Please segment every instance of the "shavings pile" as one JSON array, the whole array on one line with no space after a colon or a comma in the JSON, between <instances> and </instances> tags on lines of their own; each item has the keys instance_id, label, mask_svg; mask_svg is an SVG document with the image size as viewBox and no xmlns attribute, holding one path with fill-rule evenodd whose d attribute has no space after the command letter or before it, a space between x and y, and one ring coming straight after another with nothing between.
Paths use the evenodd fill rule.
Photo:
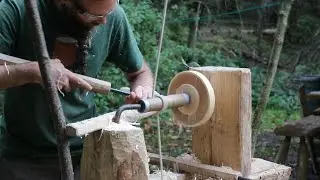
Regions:
<instances>
[{"instance_id":1,"label":"shavings pile","mask_svg":"<svg viewBox=\"0 0 320 180\"><path fill-rule=\"evenodd\" d=\"M163 180L179 180L178 178L178 174L168 171L162 171L162 172ZM150 174L149 179L150 180L161 180L161 171L159 170L156 171L152 174Z\"/></svg>"}]
</instances>

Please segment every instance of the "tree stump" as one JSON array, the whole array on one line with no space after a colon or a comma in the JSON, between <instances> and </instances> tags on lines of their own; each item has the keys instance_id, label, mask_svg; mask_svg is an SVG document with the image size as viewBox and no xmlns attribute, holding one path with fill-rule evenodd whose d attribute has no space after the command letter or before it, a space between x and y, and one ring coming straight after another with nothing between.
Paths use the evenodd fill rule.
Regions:
<instances>
[{"instance_id":1,"label":"tree stump","mask_svg":"<svg viewBox=\"0 0 320 180\"><path fill-rule=\"evenodd\" d=\"M148 158L144 137L142 129L126 124L119 124L113 123L108 126L102 131L97 131L85 137L83 154L81 162L81 179L88 180L148 180L149 173Z\"/></svg>"}]
</instances>

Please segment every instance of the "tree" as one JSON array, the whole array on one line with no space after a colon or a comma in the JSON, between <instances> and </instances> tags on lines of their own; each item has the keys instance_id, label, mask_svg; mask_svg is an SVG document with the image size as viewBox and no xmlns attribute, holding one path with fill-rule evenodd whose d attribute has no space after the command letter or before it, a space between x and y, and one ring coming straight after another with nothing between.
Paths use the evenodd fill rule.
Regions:
<instances>
[{"instance_id":1,"label":"tree","mask_svg":"<svg viewBox=\"0 0 320 180\"><path fill-rule=\"evenodd\" d=\"M258 103L253 116L253 120L252 125L253 133L252 138L253 136L253 147L255 147L257 137L257 133L259 132L261 125L262 119L262 115L268 101L273 82L277 69L278 64L282 50L283 44L284 41L287 28L288 21L288 17L290 13L292 5L293 1L295 0L283 0L281 3L281 8L280 8L276 34L274 40L273 49L270 57L269 64L266 76L264 88L262 89ZM252 154L254 155L254 150Z\"/></svg>"}]
</instances>

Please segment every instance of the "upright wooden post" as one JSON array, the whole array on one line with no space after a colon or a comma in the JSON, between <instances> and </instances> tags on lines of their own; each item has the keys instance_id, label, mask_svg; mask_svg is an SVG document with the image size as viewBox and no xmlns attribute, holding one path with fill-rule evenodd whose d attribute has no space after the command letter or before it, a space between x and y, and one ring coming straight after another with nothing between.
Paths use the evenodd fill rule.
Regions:
<instances>
[{"instance_id":1,"label":"upright wooden post","mask_svg":"<svg viewBox=\"0 0 320 180\"><path fill-rule=\"evenodd\" d=\"M201 126L193 128L192 141L193 152L203 163L218 166L225 166L241 172L243 176L249 176L251 169L252 158L251 151L251 114L252 110L251 103L251 73L249 69L241 68L217 67L198 67L191 69L202 73L209 79L214 89L215 97L216 95L215 110L211 119L205 124Z\"/></svg>"},{"instance_id":2,"label":"upright wooden post","mask_svg":"<svg viewBox=\"0 0 320 180\"><path fill-rule=\"evenodd\" d=\"M125 123L118 124L112 123L102 131L101 130L91 133L85 138L83 154L81 162L81 179L86 180L148 180L149 173L148 156L142 129Z\"/></svg>"}]
</instances>

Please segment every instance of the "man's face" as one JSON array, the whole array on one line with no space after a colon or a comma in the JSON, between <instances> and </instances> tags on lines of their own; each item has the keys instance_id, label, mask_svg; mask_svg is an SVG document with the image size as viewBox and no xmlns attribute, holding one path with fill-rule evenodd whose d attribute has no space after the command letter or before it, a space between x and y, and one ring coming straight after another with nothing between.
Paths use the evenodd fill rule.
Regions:
<instances>
[{"instance_id":1,"label":"man's face","mask_svg":"<svg viewBox=\"0 0 320 180\"><path fill-rule=\"evenodd\" d=\"M96 26L100 25L101 24L105 24L107 20L109 14L113 11L117 4L117 0L57 0L58 2L58 6L61 12L66 18L70 23L71 28L72 27L77 29L73 29L81 32L87 32L91 30Z\"/></svg>"},{"instance_id":2,"label":"man's face","mask_svg":"<svg viewBox=\"0 0 320 180\"><path fill-rule=\"evenodd\" d=\"M75 7L78 11L78 16L81 22L90 27L92 27L101 24L105 24L107 20L108 15L112 12L117 4L117 0L73 0Z\"/></svg>"}]
</instances>

